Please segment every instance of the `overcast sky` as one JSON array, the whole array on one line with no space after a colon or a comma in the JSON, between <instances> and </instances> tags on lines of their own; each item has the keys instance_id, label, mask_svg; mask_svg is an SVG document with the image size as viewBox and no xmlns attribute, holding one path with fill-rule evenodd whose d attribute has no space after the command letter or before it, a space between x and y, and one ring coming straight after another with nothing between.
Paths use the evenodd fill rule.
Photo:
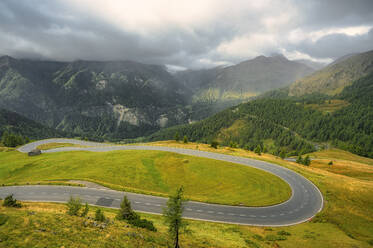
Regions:
<instances>
[{"instance_id":1,"label":"overcast sky","mask_svg":"<svg viewBox=\"0 0 373 248\"><path fill-rule=\"evenodd\" d=\"M310 59L314 61L327 62L346 54L365 51L373 49L373 0L191 0L31 0L0 0L0 54L13 56L19 58L30 58L68 61L80 59L91 60L133 60L146 63L166 64L178 68L202 68L235 63L261 55L269 55L280 52L290 59Z\"/></svg>"}]
</instances>

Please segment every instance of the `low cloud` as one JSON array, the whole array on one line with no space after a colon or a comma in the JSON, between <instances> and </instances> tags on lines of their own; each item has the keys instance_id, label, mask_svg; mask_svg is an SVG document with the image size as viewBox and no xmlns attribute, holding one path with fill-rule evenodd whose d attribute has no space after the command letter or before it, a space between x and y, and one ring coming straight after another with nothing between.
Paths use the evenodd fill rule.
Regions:
<instances>
[{"instance_id":1,"label":"low cloud","mask_svg":"<svg viewBox=\"0 0 373 248\"><path fill-rule=\"evenodd\" d=\"M260 1L235 0L177 1L160 0L148 1L143 0L131 1L107 0L49 0L21 1L3 0L0 4L0 53L20 58L31 58L68 61L77 59L96 60L133 60L145 63L165 64L174 69L187 68L200 68L231 64L263 54L282 53L290 58L305 58L315 61L329 61L349 53L373 49L373 1L349 1L345 0L331 1L264 0Z\"/></svg>"}]
</instances>

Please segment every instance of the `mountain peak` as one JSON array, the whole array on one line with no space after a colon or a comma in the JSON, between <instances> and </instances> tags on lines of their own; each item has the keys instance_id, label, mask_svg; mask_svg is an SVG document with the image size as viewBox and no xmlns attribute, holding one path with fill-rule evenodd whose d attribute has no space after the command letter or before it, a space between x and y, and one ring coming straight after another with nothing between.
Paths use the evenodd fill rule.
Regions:
<instances>
[{"instance_id":1,"label":"mountain peak","mask_svg":"<svg viewBox=\"0 0 373 248\"><path fill-rule=\"evenodd\" d=\"M373 72L373 51L370 51L353 55L347 55L341 58L324 68L304 78L293 83L289 89L289 95L294 96L300 96L308 94L317 93L332 95L338 94L347 86L351 85L352 82Z\"/></svg>"},{"instance_id":2,"label":"mountain peak","mask_svg":"<svg viewBox=\"0 0 373 248\"><path fill-rule=\"evenodd\" d=\"M16 59L12 57L7 55L2 55L4 56L0 56L0 61L5 61L16 60Z\"/></svg>"},{"instance_id":3,"label":"mountain peak","mask_svg":"<svg viewBox=\"0 0 373 248\"><path fill-rule=\"evenodd\" d=\"M279 53L272 53L270 57L275 58L283 59L288 60L283 54Z\"/></svg>"},{"instance_id":4,"label":"mountain peak","mask_svg":"<svg viewBox=\"0 0 373 248\"><path fill-rule=\"evenodd\" d=\"M275 53L267 57L263 55L258 56L251 60L244 61L244 62L251 61L289 61L284 55Z\"/></svg>"}]
</instances>

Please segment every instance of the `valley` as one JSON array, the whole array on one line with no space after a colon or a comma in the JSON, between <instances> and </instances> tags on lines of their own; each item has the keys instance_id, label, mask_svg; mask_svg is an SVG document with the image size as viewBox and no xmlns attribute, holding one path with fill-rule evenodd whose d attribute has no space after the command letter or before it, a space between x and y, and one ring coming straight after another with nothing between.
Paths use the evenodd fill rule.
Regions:
<instances>
[{"instance_id":1,"label":"valley","mask_svg":"<svg viewBox=\"0 0 373 248\"><path fill-rule=\"evenodd\" d=\"M175 248L368 248L373 246L373 5L370 1L278 1L179 1L157 0L120 1L112 0L48 1L2 0L0 4L0 248L46 247Z\"/></svg>"},{"instance_id":2,"label":"valley","mask_svg":"<svg viewBox=\"0 0 373 248\"><path fill-rule=\"evenodd\" d=\"M230 246L239 247L245 247L249 242L266 247L271 247L274 243L286 247L294 247L301 244L306 247L321 246L340 247L341 245L350 246L369 247L368 242L372 231L370 227L371 214L365 206L371 206L371 179L367 178L363 180L356 174L360 169L353 164L345 169L350 172L347 174L338 170L331 170L323 167L319 168L318 160L313 160L309 167L286 161L272 155L263 153L262 155L236 148L222 148L216 149L204 144L190 143L186 144L171 141L154 143L150 145L161 147L176 147L221 153L235 156L246 157L267 161L291 169L311 180L321 191L325 199L323 211L310 221L293 226L285 227L250 227L195 221L188 221L190 227L193 232L185 235L181 242L187 246L203 247L207 246L224 247ZM101 235L102 231L98 231L94 228L82 228L80 223L84 220L76 217L64 218L64 206L58 204L42 203L25 203L25 207L19 210L3 209L3 213L10 217L5 227L10 228L24 218L37 221L39 228L47 229L41 238L37 233L26 243L35 245L39 242L54 242L67 245L70 241L63 237L63 233L53 235L52 227L59 229L67 225L76 230L75 235L86 233L86 240L96 240L97 235ZM103 232L111 235L110 239L105 238L95 241L102 245L114 239L136 247L136 244L150 245L162 247L164 243L165 228L160 216L144 214L154 222L160 231L155 235L141 230L124 227L116 221ZM315 158L331 160L339 167L338 160L352 163L371 164L371 159L361 157L339 150L332 150L321 153L310 154ZM121 232L133 232L140 236L128 239L119 235L112 231L114 227ZM2 241L15 243L26 244L21 239L15 238L20 236L2 236ZM282 240L277 232L285 231L291 234ZM115 210L102 208L108 216L113 216ZM18 228L30 228L30 224L26 223ZM277 237L278 241L270 241L270 235ZM59 237L53 241L47 241L48 237ZM26 214L31 211L35 212L34 217ZM65 221L54 222L55 218ZM220 238L210 238L217 234ZM44 227L47 223L53 226ZM46 153L41 156L53 155ZM109 144L105 144L98 147L104 147ZM61 155L67 152L57 152ZM154 237L150 239L141 237ZM356 228L357 224L360 228Z\"/></svg>"}]
</instances>

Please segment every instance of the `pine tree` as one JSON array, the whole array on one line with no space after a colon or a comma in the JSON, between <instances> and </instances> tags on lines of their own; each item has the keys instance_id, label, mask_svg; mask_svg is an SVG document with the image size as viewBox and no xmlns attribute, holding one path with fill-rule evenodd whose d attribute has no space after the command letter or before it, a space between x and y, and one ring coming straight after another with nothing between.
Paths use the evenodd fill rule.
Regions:
<instances>
[{"instance_id":1,"label":"pine tree","mask_svg":"<svg viewBox=\"0 0 373 248\"><path fill-rule=\"evenodd\" d=\"M179 132L176 132L175 135L175 141L177 141L177 143L180 139L180 137Z\"/></svg>"},{"instance_id":2,"label":"pine tree","mask_svg":"<svg viewBox=\"0 0 373 248\"><path fill-rule=\"evenodd\" d=\"M89 211L89 207L87 203L86 202L85 207L82 213L81 212L81 217L85 217L88 213Z\"/></svg>"},{"instance_id":3,"label":"pine tree","mask_svg":"<svg viewBox=\"0 0 373 248\"><path fill-rule=\"evenodd\" d=\"M298 159L297 157L296 163L301 164L303 164L303 160L302 156L298 156Z\"/></svg>"},{"instance_id":4,"label":"pine tree","mask_svg":"<svg viewBox=\"0 0 373 248\"><path fill-rule=\"evenodd\" d=\"M128 220L135 219L137 214L132 210L131 204L127 197L128 196L124 196L122 201L120 205L120 209L118 215L117 213L117 218L122 220L123 219Z\"/></svg>"},{"instance_id":5,"label":"pine tree","mask_svg":"<svg viewBox=\"0 0 373 248\"><path fill-rule=\"evenodd\" d=\"M106 218L105 218L104 214L101 209L97 209L95 215L95 220L98 221L102 222L105 221Z\"/></svg>"},{"instance_id":6,"label":"pine tree","mask_svg":"<svg viewBox=\"0 0 373 248\"><path fill-rule=\"evenodd\" d=\"M261 155L261 147L258 145L255 149L254 151L256 154Z\"/></svg>"},{"instance_id":7,"label":"pine tree","mask_svg":"<svg viewBox=\"0 0 373 248\"><path fill-rule=\"evenodd\" d=\"M180 187L173 196L170 197L167 203L167 207L164 211L165 222L168 226L168 232L174 243L174 248L179 248L179 234L181 230L185 230L186 226L182 218L182 215L184 208L183 187Z\"/></svg>"},{"instance_id":8,"label":"pine tree","mask_svg":"<svg viewBox=\"0 0 373 248\"><path fill-rule=\"evenodd\" d=\"M309 155L307 155L304 159L303 163L304 161L304 165L309 166L311 162Z\"/></svg>"},{"instance_id":9,"label":"pine tree","mask_svg":"<svg viewBox=\"0 0 373 248\"><path fill-rule=\"evenodd\" d=\"M67 212L69 215L73 215L78 216L79 211L81 208L81 202L80 198L73 198L71 195L70 199L67 204L68 210Z\"/></svg>"}]
</instances>

